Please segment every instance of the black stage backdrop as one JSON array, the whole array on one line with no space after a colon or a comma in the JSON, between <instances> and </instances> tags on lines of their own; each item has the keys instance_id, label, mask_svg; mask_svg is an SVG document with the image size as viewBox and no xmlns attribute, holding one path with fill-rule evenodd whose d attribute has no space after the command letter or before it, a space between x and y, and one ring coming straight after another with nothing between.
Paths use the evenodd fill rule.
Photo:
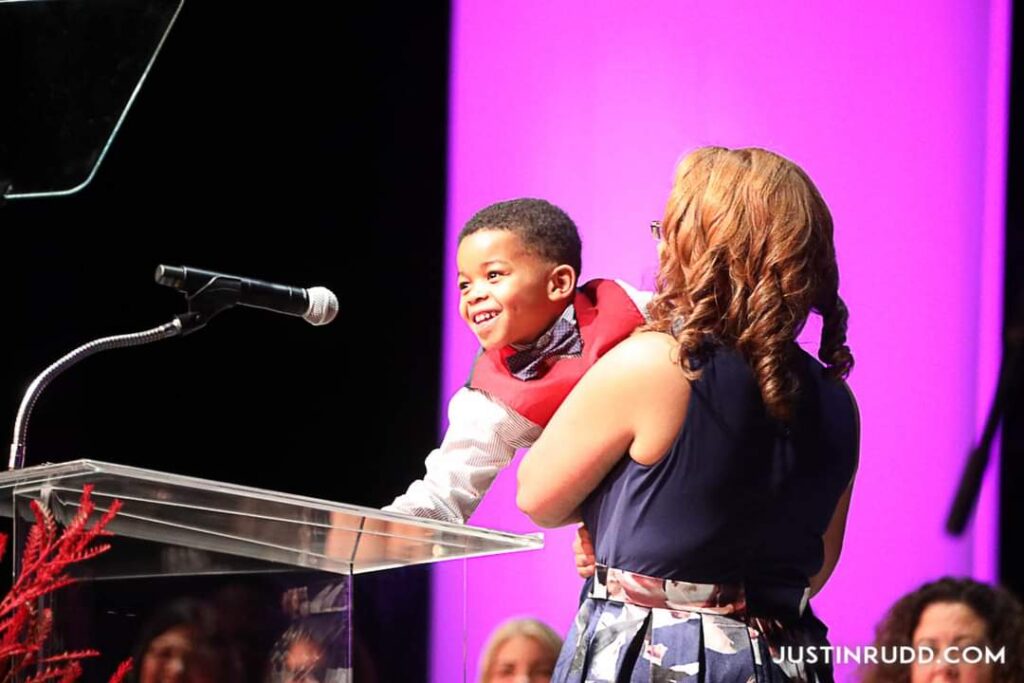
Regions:
<instances>
[{"instance_id":1,"label":"black stage backdrop","mask_svg":"<svg viewBox=\"0 0 1024 683\"><path fill-rule=\"evenodd\" d=\"M230 310L190 337L94 356L56 381L43 395L29 427L28 464L86 457L377 507L386 503L421 471L423 457L437 438L441 306L455 304L454 289L442 283L449 12L446 2L403 7L337 4L233 6L188 2L93 184L73 197L10 202L0 210L5 349L0 378L8 435L23 391L37 372L80 343L97 337L150 328L185 310L184 297L152 282L156 264L186 265L300 286L325 285L339 295L341 311L333 325L316 329L297 319L252 309ZM428 574L420 570L389 591L404 591L412 626L427 631ZM425 671L425 645L407 642L400 661L411 670ZM388 680L418 680L418 674L380 672Z\"/></svg>"},{"instance_id":2,"label":"black stage backdrop","mask_svg":"<svg viewBox=\"0 0 1024 683\"><path fill-rule=\"evenodd\" d=\"M1024 193L1024 79L1024 3L1017 2L1014 6L1010 101L1006 221L1007 227L1005 272L1006 278L1004 317L1007 348L1017 347L1020 358L1015 377L1009 379L1002 432L1000 517L1000 574L1004 583L1019 596L1024 597L1024 545L1020 542L1024 535L1024 480Z\"/></svg>"}]
</instances>

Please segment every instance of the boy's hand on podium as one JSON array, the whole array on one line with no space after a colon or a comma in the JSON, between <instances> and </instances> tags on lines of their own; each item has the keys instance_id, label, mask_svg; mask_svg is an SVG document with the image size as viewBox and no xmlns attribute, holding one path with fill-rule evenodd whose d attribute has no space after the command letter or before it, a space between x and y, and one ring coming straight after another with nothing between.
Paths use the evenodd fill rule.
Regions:
<instances>
[{"instance_id":1,"label":"boy's hand on podium","mask_svg":"<svg viewBox=\"0 0 1024 683\"><path fill-rule=\"evenodd\" d=\"M327 557L344 561L351 561L362 567L389 566L417 563L432 558L434 545L422 528L395 521L368 518L364 520L350 514L331 512L331 527L328 532L324 550Z\"/></svg>"}]
</instances>

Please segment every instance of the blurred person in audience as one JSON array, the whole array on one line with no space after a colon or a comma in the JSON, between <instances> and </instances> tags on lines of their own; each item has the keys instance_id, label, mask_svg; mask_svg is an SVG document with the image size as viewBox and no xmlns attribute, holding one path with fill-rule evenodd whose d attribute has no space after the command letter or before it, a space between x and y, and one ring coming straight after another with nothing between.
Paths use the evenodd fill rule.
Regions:
<instances>
[{"instance_id":1,"label":"blurred person in audience","mask_svg":"<svg viewBox=\"0 0 1024 683\"><path fill-rule=\"evenodd\" d=\"M174 600L162 608L144 625L133 661L134 679L138 683L232 683L244 681L236 650L223 633L215 610L205 602L189 598Z\"/></svg>"},{"instance_id":2,"label":"blurred person in audience","mask_svg":"<svg viewBox=\"0 0 1024 683\"><path fill-rule=\"evenodd\" d=\"M354 670L356 680L376 681L376 677L370 668L363 666L346 666L345 650L348 646L344 623L334 614L304 616L296 619L279 638L271 657L268 683L341 683L352 679ZM353 645L353 659L361 659L360 646L357 640Z\"/></svg>"},{"instance_id":3,"label":"blurred person in audience","mask_svg":"<svg viewBox=\"0 0 1024 683\"><path fill-rule=\"evenodd\" d=\"M479 683L549 683L563 641L555 631L539 620L531 618L515 618L502 623L490 636L483 649L479 667Z\"/></svg>"},{"instance_id":4,"label":"blurred person in audience","mask_svg":"<svg viewBox=\"0 0 1024 683\"><path fill-rule=\"evenodd\" d=\"M889 650L910 645L917 651L913 661L866 665L860 672L861 683L942 683L953 681L964 683L1024 683L1024 611L1020 602L1008 591L966 578L947 577L924 585L899 599L890 609L877 628L875 646ZM974 647L997 654L1001 651L1005 654L1002 662L982 660L970 663L966 650Z\"/></svg>"}]
</instances>

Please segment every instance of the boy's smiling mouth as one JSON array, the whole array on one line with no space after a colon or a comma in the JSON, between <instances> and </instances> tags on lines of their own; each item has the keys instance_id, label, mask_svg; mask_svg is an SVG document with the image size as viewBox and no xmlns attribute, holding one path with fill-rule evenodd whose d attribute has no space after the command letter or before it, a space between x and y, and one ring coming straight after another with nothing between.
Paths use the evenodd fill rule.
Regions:
<instances>
[{"instance_id":1,"label":"boy's smiling mouth","mask_svg":"<svg viewBox=\"0 0 1024 683\"><path fill-rule=\"evenodd\" d=\"M484 311L479 311L473 314L471 318L474 333L479 337L489 334L493 327L497 324L497 320L500 316L501 310L488 310Z\"/></svg>"},{"instance_id":2,"label":"boy's smiling mouth","mask_svg":"<svg viewBox=\"0 0 1024 683\"><path fill-rule=\"evenodd\" d=\"M480 325L498 316L501 312L497 311L482 311L474 314L472 318L475 325Z\"/></svg>"}]
</instances>

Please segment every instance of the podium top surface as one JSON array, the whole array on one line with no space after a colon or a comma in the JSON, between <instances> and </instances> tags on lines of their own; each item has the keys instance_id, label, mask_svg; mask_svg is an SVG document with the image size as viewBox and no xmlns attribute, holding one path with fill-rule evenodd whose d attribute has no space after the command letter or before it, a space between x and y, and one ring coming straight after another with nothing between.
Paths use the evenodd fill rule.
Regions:
<instances>
[{"instance_id":1,"label":"podium top surface","mask_svg":"<svg viewBox=\"0 0 1024 683\"><path fill-rule=\"evenodd\" d=\"M83 487L93 485L92 498L99 512L106 510L115 498L124 505L108 528L116 536L138 539L175 550L180 558L182 549L204 551L244 563L281 565L339 573L360 573L402 566L536 549L543 547L542 534L521 535L430 520L342 503L85 459L61 463L41 465L0 473L0 514L18 519L28 517L28 502L34 499L46 503L59 521L66 521L75 514Z\"/></svg>"}]
</instances>

